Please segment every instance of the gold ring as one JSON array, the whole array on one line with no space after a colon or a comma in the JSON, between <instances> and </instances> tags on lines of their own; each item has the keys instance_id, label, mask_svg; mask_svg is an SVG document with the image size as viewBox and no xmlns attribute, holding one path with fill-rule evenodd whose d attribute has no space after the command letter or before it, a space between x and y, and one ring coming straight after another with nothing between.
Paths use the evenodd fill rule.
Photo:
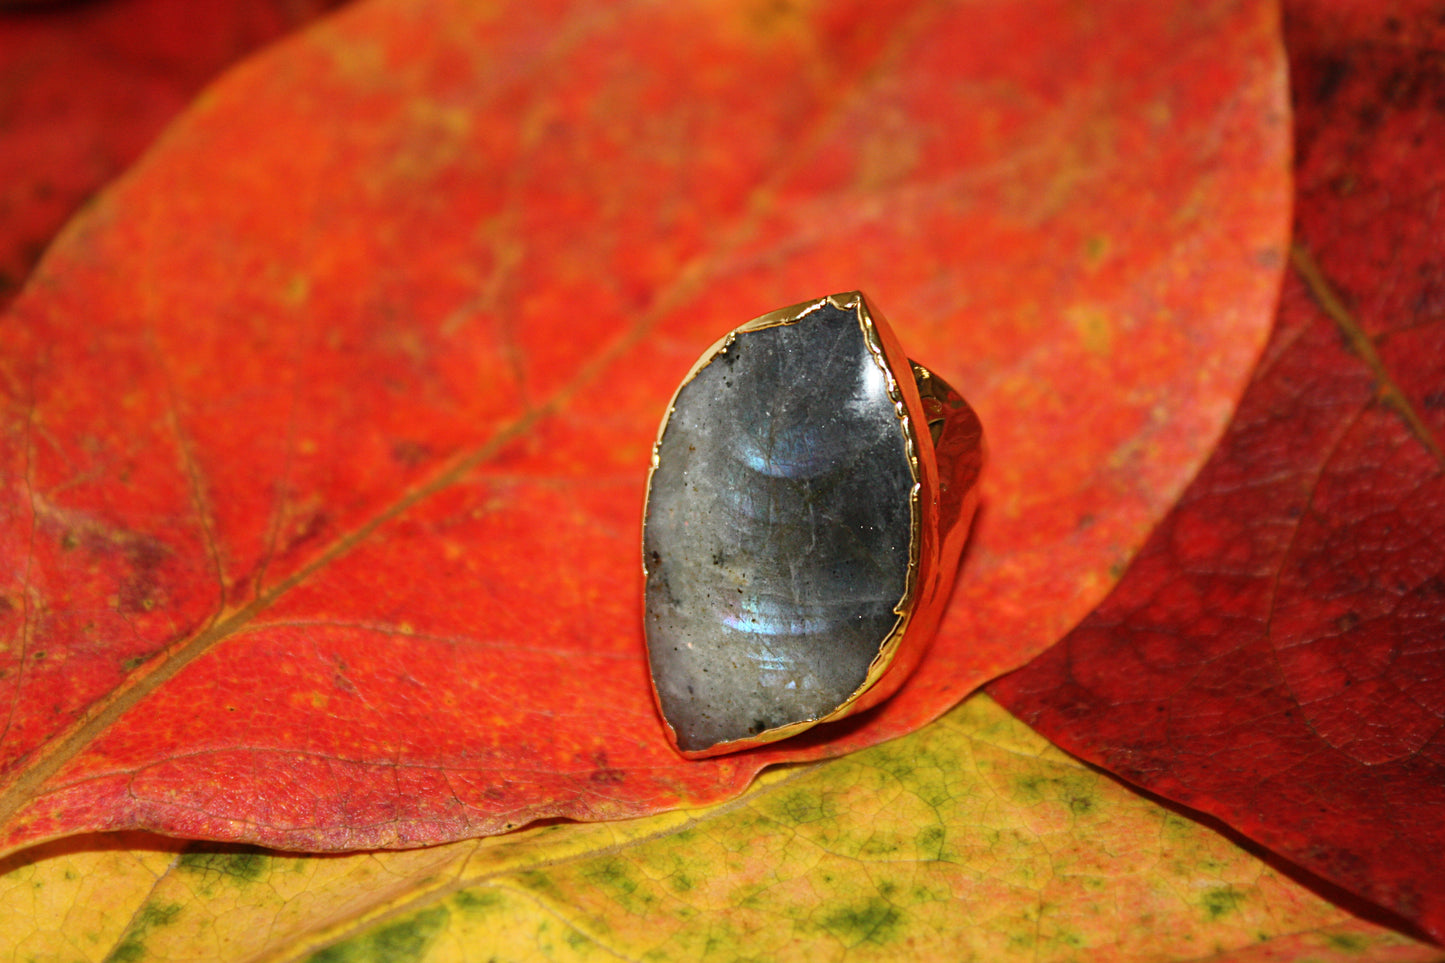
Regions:
<instances>
[{"instance_id":1,"label":"gold ring","mask_svg":"<svg viewBox=\"0 0 1445 963\"><path fill-rule=\"evenodd\" d=\"M890 328L858 291L809 301L766 314L733 330L705 352L684 379L667 408L652 453L643 528L644 622L655 700L668 737L680 753L693 759L754 747L872 707L895 692L915 666L937 629L977 501L976 484L985 458L982 426L968 403L936 374L908 359Z\"/></svg>"}]
</instances>

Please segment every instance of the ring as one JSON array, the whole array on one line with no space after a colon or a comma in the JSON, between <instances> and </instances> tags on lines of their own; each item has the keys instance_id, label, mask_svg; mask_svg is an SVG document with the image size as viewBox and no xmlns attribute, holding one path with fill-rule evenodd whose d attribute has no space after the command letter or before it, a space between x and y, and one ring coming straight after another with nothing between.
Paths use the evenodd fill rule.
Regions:
<instances>
[{"instance_id":1,"label":"ring","mask_svg":"<svg viewBox=\"0 0 1445 963\"><path fill-rule=\"evenodd\" d=\"M655 700L668 737L682 756L698 758L759 746L876 705L900 687L935 634L977 502L976 485L985 458L982 426L969 404L936 374L907 358L890 328L858 291L784 307L736 328L704 353L671 398L653 449L643 522L644 626Z\"/></svg>"}]
</instances>

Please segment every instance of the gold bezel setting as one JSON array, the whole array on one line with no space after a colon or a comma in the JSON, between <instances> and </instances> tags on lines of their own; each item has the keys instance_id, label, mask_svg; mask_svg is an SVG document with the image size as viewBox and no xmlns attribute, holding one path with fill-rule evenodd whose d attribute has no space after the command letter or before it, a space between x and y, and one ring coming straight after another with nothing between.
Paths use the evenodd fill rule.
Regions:
<instances>
[{"instance_id":1,"label":"gold bezel setting","mask_svg":"<svg viewBox=\"0 0 1445 963\"><path fill-rule=\"evenodd\" d=\"M681 749L677 733L665 714L655 676L652 683L655 703L669 740L684 757L702 758L768 744L870 708L895 693L918 662L936 630L976 502L976 482L984 460L982 429L974 412L956 392L925 367L909 360L887 322L873 309L861 292L854 291L796 304L762 315L734 329L714 344L694 364L669 401L653 447L643 514L646 521L663 439L682 391L708 366L725 357L741 335L783 325L794 325L827 306L856 317L868 350L885 379L886 392L893 406L913 483L909 492L909 558L902 596L892 609L896 618L892 628L880 641L862 682L832 711L698 749ZM939 479L940 452L950 477ZM649 577L648 560L644 551L643 575Z\"/></svg>"}]
</instances>

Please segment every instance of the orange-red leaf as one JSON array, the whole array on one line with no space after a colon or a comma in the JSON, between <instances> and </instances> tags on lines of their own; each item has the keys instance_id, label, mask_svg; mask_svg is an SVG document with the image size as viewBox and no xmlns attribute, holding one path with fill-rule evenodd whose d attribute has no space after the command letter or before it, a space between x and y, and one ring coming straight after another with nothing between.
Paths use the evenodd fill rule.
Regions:
<instances>
[{"instance_id":1,"label":"orange-red leaf","mask_svg":"<svg viewBox=\"0 0 1445 963\"><path fill-rule=\"evenodd\" d=\"M370 1L231 73L57 247L3 326L3 577L1 845L121 826L316 849L411 845L506 829L541 817L612 818L727 797L766 763L834 755L923 725L980 682L1045 647L1087 611L1211 445L1264 333L1281 265L1287 181L1281 58L1273 12L1258 3L1163 11L1155 3L950 5L930 3L618 5ZM638 527L645 468L662 405L701 348L741 320L808 296L865 287L915 354L967 394L984 419L994 449L983 510L950 615L912 683L880 710L789 744L740 756L685 763L668 748L653 713L641 645Z\"/></svg>"},{"instance_id":2,"label":"orange-red leaf","mask_svg":"<svg viewBox=\"0 0 1445 963\"><path fill-rule=\"evenodd\" d=\"M58 229L86 198L125 168L213 75L242 55L335 5L339 0L105 0L101 2L34 5L35 9L0 9L0 305L8 302Z\"/></svg>"}]
</instances>

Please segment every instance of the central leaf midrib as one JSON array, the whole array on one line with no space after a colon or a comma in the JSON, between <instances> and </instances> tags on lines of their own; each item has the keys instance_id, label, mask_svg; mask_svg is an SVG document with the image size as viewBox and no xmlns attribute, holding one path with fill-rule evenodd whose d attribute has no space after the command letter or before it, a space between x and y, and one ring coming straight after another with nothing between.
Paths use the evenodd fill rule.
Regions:
<instances>
[{"instance_id":1,"label":"central leaf midrib","mask_svg":"<svg viewBox=\"0 0 1445 963\"><path fill-rule=\"evenodd\" d=\"M1352 351L1369 369L1375 378L1378 397L1393 409L1420 443L1431 455L1438 465L1445 466L1445 448L1410 401L1408 395L1393 377L1376 348L1374 341L1350 311L1302 241L1296 241L1291 248L1291 261L1315 303L1336 326Z\"/></svg>"}]
</instances>

